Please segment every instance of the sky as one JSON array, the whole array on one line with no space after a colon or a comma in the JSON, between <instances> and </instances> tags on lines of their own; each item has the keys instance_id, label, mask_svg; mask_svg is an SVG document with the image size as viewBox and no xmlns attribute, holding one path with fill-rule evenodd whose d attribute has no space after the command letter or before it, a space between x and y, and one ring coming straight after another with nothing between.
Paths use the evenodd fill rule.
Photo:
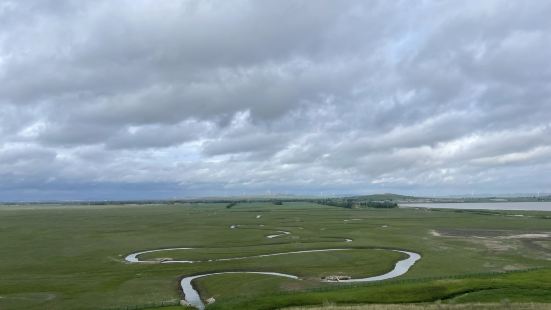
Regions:
<instances>
[{"instance_id":1,"label":"sky","mask_svg":"<svg viewBox=\"0 0 551 310\"><path fill-rule=\"evenodd\" d=\"M165 199L207 196L286 194L301 195L363 194L387 192L418 195L492 194L551 192L551 1L512 1L475 0L412 1L298 1L90 0L0 0L0 201L139 199Z\"/></svg>"}]
</instances>

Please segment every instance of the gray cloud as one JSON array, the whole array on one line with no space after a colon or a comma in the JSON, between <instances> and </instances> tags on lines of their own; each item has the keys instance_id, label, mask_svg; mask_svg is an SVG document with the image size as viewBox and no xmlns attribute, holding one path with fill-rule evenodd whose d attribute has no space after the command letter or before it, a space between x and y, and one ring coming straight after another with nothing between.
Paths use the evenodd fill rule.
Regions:
<instances>
[{"instance_id":1,"label":"gray cloud","mask_svg":"<svg viewBox=\"0 0 551 310\"><path fill-rule=\"evenodd\" d=\"M551 70L547 60L551 47L551 5L545 1L514 3L506 1L429 1L425 2L353 1L160 1L143 0L123 2L101 1L3 1L0 9L0 199L98 198L163 197L209 194L263 193L268 190L299 193L400 191L415 194L439 194L469 192L549 191L550 177L542 172L550 168Z\"/></svg>"}]
</instances>

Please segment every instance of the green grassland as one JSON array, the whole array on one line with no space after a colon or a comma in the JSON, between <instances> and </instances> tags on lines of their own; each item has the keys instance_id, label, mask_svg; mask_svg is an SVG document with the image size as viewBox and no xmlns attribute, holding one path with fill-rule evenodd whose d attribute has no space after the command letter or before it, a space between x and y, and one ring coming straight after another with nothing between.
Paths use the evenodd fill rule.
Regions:
<instances>
[{"instance_id":1,"label":"green grassland","mask_svg":"<svg viewBox=\"0 0 551 310\"><path fill-rule=\"evenodd\" d=\"M459 212L455 210L397 209L345 209L305 202L297 202L275 205L269 202L238 203L228 210L225 203L189 203L146 205L60 205L0 206L0 309L167 309L182 299L178 281L182 276L217 271L266 271L288 273L300 276L300 280L248 274L226 274L197 279L195 284L203 297L215 297L217 301L208 309L268 309L304 305L376 303L413 303L418 302L467 303L483 302L498 303L503 301L551 303L551 240L541 235L551 232L551 218L547 212ZM420 253L422 257L407 274L397 279L371 284L342 285L318 281L322 276L337 274L361 277L381 274L390 270L404 255L380 248L404 249ZM189 246L192 250L156 252L143 255L144 259L164 258L201 260L328 248L351 248L346 251L306 253L228 261L204 262L193 264L129 264L124 262L124 256L135 251ZM270 239L265 237L280 230L288 231L292 234ZM238 229L230 229L230 225L239 225ZM168 307L152 307L163 303ZM343 242L348 237L354 242Z\"/></svg>"},{"instance_id":2,"label":"green grassland","mask_svg":"<svg viewBox=\"0 0 551 310\"><path fill-rule=\"evenodd\" d=\"M353 305L345 305L343 306L328 304L321 306L300 307L286 308L286 310L475 310L505 310L509 309L514 310L549 310L549 304L543 303L510 303L505 300L499 303L480 303L458 304L444 304L440 302L430 304L426 303L410 304L375 304Z\"/></svg>"}]
</instances>

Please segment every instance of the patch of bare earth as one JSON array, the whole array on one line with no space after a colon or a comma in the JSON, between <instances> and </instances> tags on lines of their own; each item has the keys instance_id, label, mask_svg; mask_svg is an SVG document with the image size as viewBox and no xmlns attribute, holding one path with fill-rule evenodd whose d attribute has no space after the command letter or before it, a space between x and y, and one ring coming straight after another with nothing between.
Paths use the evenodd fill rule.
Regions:
<instances>
[{"instance_id":1,"label":"patch of bare earth","mask_svg":"<svg viewBox=\"0 0 551 310\"><path fill-rule=\"evenodd\" d=\"M465 229L439 229L437 230L431 230L430 234L435 237L447 237L456 238L471 243L483 246L489 250L495 252L500 252L515 251L523 255L528 255L532 257L536 256L543 259L551 259L551 232L545 231L526 231L504 230ZM509 266L508 270L516 270L519 268Z\"/></svg>"},{"instance_id":2,"label":"patch of bare earth","mask_svg":"<svg viewBox=\"0 0 551 310\"><path fill-rule=\"evenodd\" d=\"M539 310L550 309L551 304L523 303L505 303L480 303L458 304L441 304L437 303L429 304L385 304L379 305L375 304L365 305L352 305L346 306L330 305L307 307L302 307L284 308L287 310L496 310L500 309L531 310Z\"/></svg>"}]
</instances>

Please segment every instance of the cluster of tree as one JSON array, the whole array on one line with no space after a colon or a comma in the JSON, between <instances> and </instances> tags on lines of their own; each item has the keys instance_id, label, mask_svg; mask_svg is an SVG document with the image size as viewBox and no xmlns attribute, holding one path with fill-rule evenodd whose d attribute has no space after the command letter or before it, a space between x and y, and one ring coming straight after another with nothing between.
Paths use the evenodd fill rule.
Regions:
<instances>
[{"instance_id":1,"label":"cluster of tree","mask_svg":"<svg viewBox=\"0 0 551 310\"><path fill-rule=\"evenodd\" d=\"M323 200L316 200L315 202L319 204L344 208L353 208L354 206L354 202L350 199L325 199Z\"/></svg>"},{"instance_id":2,"label":"cluster of tree","mask_svg":"<svg viewBox=\"0 0 551 310\"><path fill-rule=\"evenodd\" d=\"M362 207L379 208L397 208L398 206L399 205L395 202L389 201L366 201L362 202L358 202L357 204Z\"/></svg>"},{"instance_id":3,"label":"cluster of tree","mask_svg":"<svg viewBox=\"0 0 551 310\"><path fill-rule=\"evenodd\" d=\"M398 207L398 203L391 201L356 201L352 199L327 199L321 200L314 201L319 204L338 207L345 208L358 208L362 207L377 208L394 208Z\"/></svg>"}]
</instances>

